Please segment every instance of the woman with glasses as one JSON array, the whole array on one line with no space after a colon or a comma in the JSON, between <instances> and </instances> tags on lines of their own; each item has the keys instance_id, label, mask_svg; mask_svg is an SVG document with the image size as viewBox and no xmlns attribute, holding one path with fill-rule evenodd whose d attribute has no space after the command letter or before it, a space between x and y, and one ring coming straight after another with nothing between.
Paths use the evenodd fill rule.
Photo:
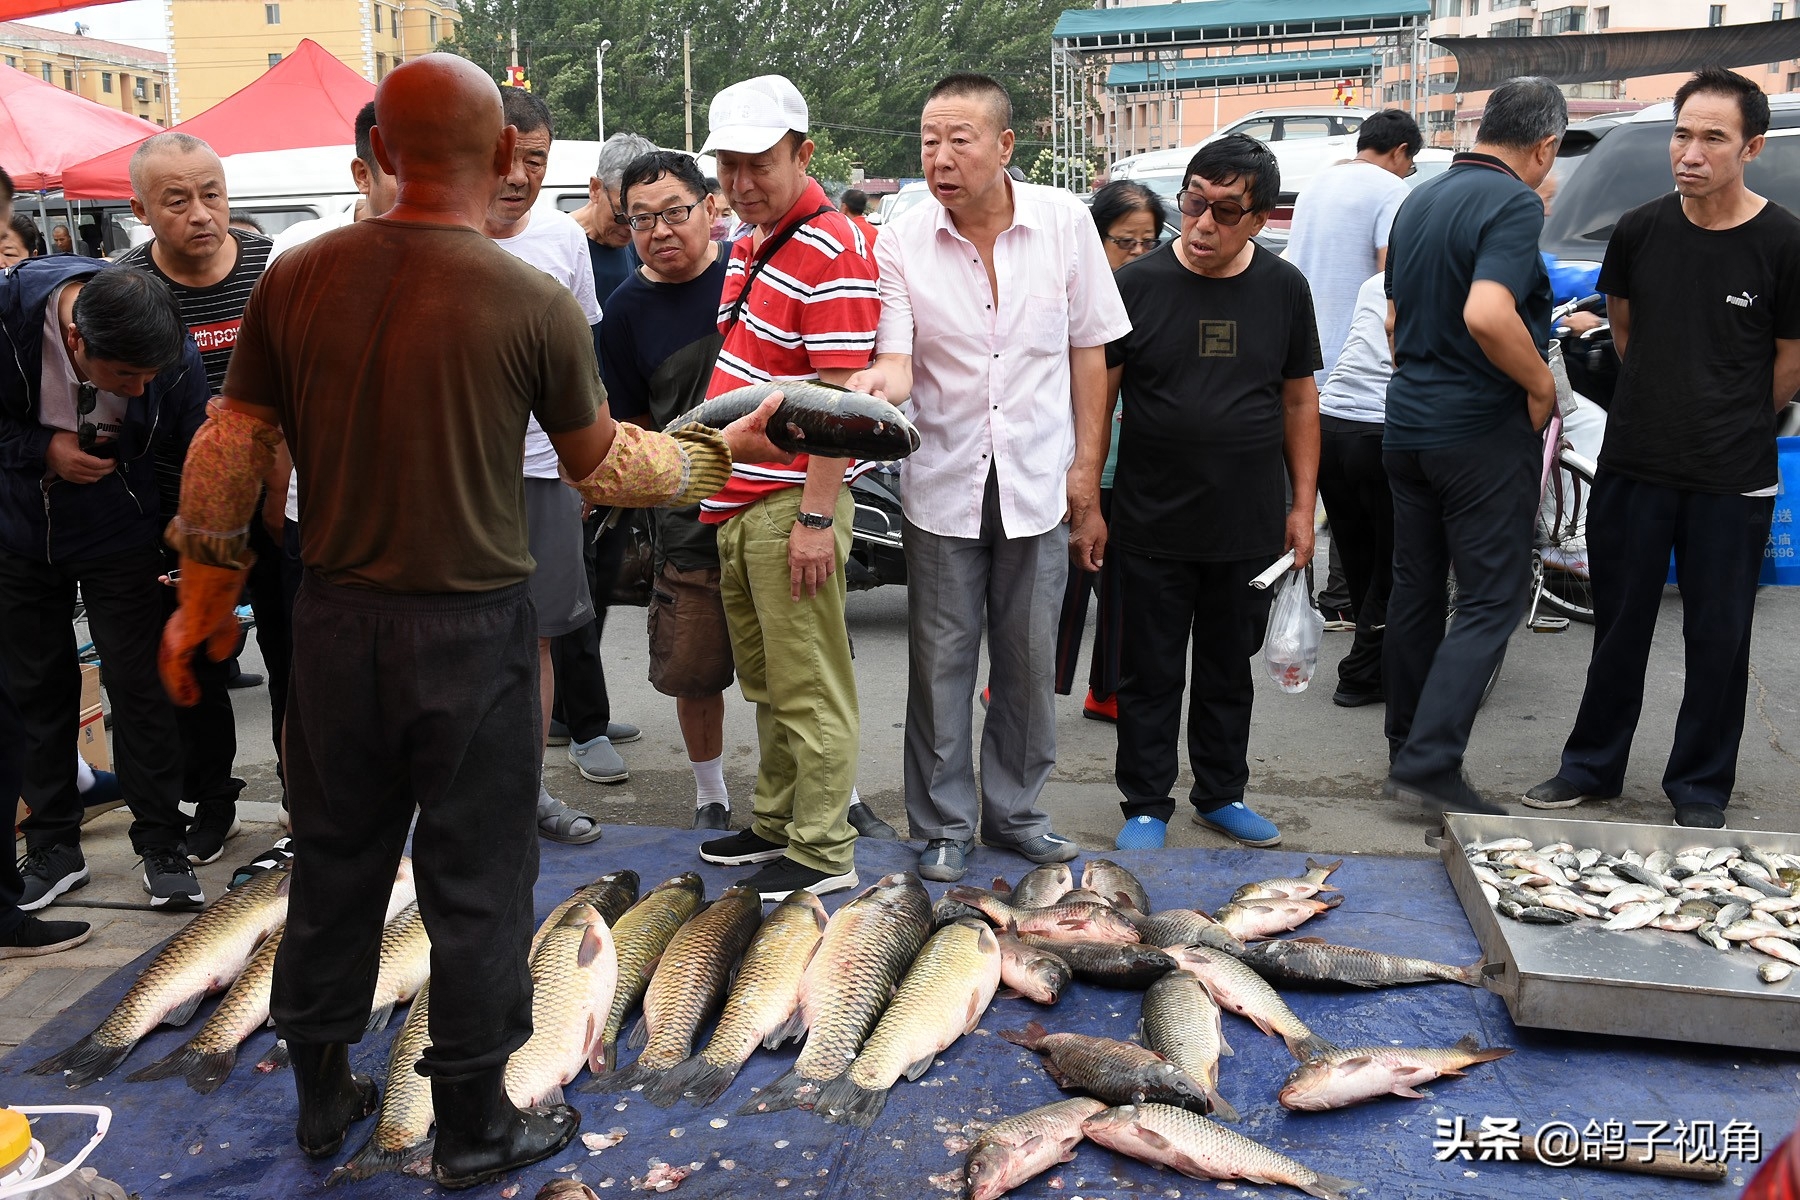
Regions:
<instances>
[{"instance_id":1,"label":"woman with glasses","mask_svg":"<svg viewBox=\"0 0 1800 1200\"><path fill-rule=\"evenodd\" d=\"M1057 694L1070 695L1085 625L1090 588L1098 594L1095 638L1089 673L1089 690L1083 705L1084 717L1116 723L1121 612L1117 565L1108 557L1098 572L1071 570L1062 606L1058 640L1056 686ZM1160 246L1167 215L1159 196L1141 183L1121 179L1096 190L1090 206L1110 268L1114 270ZM1100 497L1101 518L1110 522L1112 487L1118 452L1117 424L1122 410L1116 401L1108 454L1102 474Z\"/></svg>"}]
</instances>

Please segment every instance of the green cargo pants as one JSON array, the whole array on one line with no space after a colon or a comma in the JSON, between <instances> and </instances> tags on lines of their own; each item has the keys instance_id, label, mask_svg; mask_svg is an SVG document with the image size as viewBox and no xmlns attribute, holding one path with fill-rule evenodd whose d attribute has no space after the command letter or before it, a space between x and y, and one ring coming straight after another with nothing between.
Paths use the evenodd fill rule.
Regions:
<instances>
[{"instance_id":1,"label":"green cargo pants","mask_svg":"<svg viewBox=\"0 0 1800 1200\"><path fill-rule=\"evenodd\" d=\"M741 692L756 708L760 761L754 794L752 831L765 840L786 844L793 861L837 875L852 869L855 834L845 817L858 766L860 719L845 614L845 562L851 542L854 505L848 488L841 489L835 513L836 571L815 596L792 600L787 540L800 508L802 489L794 486L760 500L718 527L721 591Z\"/></svg>"}]
</instances>

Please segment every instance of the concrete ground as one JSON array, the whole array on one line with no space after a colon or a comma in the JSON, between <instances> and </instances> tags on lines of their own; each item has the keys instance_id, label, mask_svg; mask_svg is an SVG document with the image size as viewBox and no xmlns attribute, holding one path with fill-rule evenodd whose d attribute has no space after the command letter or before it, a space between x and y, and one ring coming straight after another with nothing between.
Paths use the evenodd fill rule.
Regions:
<instances>
[{"instance_id":1,"label":"concrete ground","mask_svg":"<svg viewBox=\"0 0 1800 1200\"><path fill-rule=\"evenodd\" d=\"M1336 663L1349 649L1350 634L1327 634L1320 676L1303 695L1286 695L1260 674L1251 743L1251 804L1281 825L1284 848L1336 855L1356 853L1425 856L1428 820L1379 798L1386 762L1381 706L1342 710L1329 701ZM57 956L0 965L0 1052L10 1048L108 974L176 930L182 917L128 907L144 902L127 836L128 814L116 811L87 826L83 840L94 882L51 908L49 915L89 920L98 928L89 944ZM1561 633L1516 633L1499 684L1476 724L1467 763L1473 784L1503 802L1553 773L1584 685L1592 629L1578 624ZM642 609L613 609L603 645L616 718L642 726L643 740L620 748L632 772L629 782L606 787L581 780L559 747L546 751L549 786L556 795L609 823L689 824L694 788L671 702L648 687ZM1736 828L1800 829L1800 592L1770 588L1760 594L1746 724L1730 820ZM905 832L901 753L906 684L906 592L887 588L851 595L849 607L863 717L859 791L876 810ZM1082 718L1079 692L1058 702L1058 765L1043 799L1058 829L1093 850L1110 847L1120 819L1113 776L1114 727ZM1575 810L1573 817L1662 823L1672 816L1659 782L1682 688L1681 601L1673 588L1665 596L1634 759L1623 799ZM278 798L266 687L234 692L239 728L238 773L249 782L241 810L246 825L218 863L200 872L210 896L222 888L232 866L253 858L281 833L274 823ZM726 773L740 826L746 819L757 756L751 710L734 692L727 697ZM1170 829L1171 845L1225 846L1225 839L1178 814ZM613 867L602 841L592 847L596 873ZM254 646L245 656L245 670L261 670ZM1182 798L1191 780L1184 768L1176 794Z\"/></svg>"}]
</instances>

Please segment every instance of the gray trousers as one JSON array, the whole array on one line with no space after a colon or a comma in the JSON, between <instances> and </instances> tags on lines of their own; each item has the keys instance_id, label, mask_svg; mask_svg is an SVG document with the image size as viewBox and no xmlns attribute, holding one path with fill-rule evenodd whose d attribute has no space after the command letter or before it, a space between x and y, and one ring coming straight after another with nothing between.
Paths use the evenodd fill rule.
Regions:
<instances>
[{"instance_id":1,"label":"gray trousers","mask_svg":"<svg viewBox=\"0 0 1800 1200\"><path fill-rule=\"evenodd\" d=\"M1069 569L1067 525L1061 525L1041 535L1011 539L1004 537L996 479L990 472L984 497L980 535L974 539L939 536L905 522L909 628L909 669L904 768L908 820L915 838L974 839L978 822L983 842L1000 845L1019 843L1050 830L1050 820L1036 803L1055 761L1055 655L1060 608ZM973 762L973 695L976 691L984 615L987 626L991 699L983 729L979 802Z\"/></svg>"}]
</instances>

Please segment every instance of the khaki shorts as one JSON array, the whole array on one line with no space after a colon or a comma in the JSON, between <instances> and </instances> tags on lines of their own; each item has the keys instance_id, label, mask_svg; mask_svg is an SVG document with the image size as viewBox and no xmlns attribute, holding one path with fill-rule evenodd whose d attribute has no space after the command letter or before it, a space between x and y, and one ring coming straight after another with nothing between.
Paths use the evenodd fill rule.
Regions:
<instances>
[{"instance_id":1,"label":"khaki shorts","mask_svg":"<svg viewBox=\"0 0 1800 1200\"><path fill-rule=\"evenodd\" d=\"M676 698L699 699L724 692L734 681L734 668L729 632L720 592L720 570L716 567L683 571L666 561L653 585L648 608L649 680L658 692Z\"/></svg>"}]
</instances>

